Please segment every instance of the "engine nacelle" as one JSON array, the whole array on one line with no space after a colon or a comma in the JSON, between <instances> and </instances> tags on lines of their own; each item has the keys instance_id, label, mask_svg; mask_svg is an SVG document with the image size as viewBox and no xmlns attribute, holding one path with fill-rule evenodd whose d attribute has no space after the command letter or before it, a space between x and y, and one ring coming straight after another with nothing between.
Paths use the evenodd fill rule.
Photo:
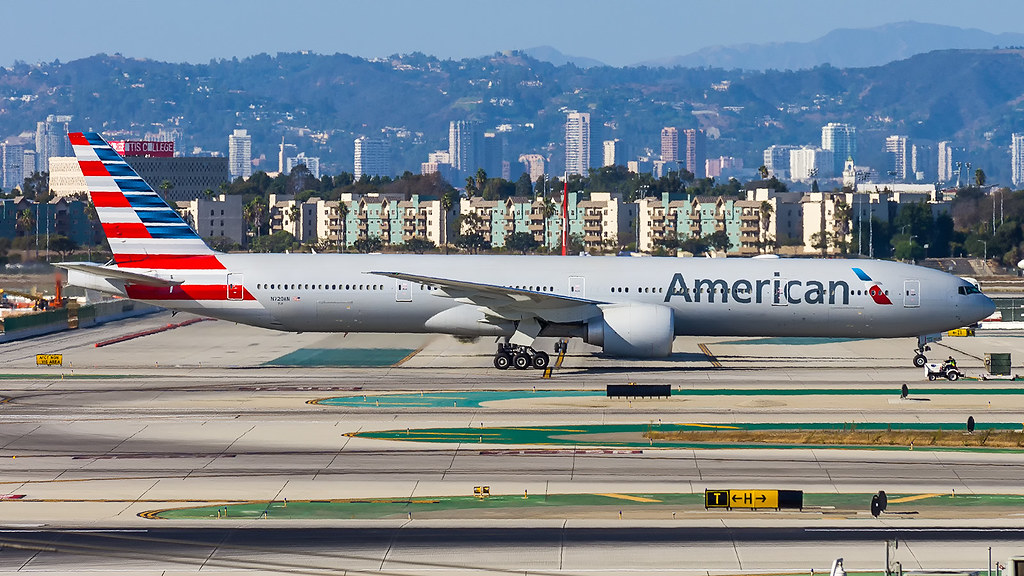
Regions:
<instances>
[{"instance_id":1,"label":"engine nacelle","mask_svg":"<svg viewBox=\"0 0 1024 576\"><path fill-rule=\"evenodd\" d=\"M458 336L508 336L515 332L515 325L510 321L495 323L488 322L486 316L477 306L466 304L444 310L428 319L424 324L427 331L432 332L450 334Z\"/></svg>"},{"instance_id":2,"label":"engine nacelle","mask_svg":"<svg viewBox=\"0 0 1024 576\"><path fill-rule=\"evenodd\" d=\"M602 307L603 315L587 322L586 342L602 347L605 353L615 356L641 358L667 357L671 355L674 336L674 314L672 309L661 305L630 303L625 303Z\"/></svg>"}]
</instances>

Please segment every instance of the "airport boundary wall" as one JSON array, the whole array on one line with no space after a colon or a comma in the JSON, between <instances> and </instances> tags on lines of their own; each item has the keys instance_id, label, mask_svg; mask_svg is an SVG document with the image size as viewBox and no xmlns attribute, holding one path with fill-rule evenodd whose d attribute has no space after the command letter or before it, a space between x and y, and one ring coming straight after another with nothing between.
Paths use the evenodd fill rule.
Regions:
<instances>
[{"instance_id":1,"label":"airport boundary wall","mask_svg":"<svg viewBox=\"0 0 1024 576\"><path fill-rule=\"evenodd\" d=\"M24 339L67 330L86 328L107 322L158 312L163 308L126 299L85 305L77 308L63 308L24 315L6 317L0 320L0 343Z\"/></svg>"}]
</instances>

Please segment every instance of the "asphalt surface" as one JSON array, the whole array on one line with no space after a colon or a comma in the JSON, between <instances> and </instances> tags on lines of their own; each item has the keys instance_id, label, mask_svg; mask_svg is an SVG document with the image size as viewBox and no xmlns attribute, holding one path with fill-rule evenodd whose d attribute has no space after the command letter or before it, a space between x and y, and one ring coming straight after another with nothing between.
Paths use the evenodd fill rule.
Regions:
<instances>
[{"instance_id":1,"label":"asphalt surface","mask_svg":"<svg viewBox=\"0 0 1024 576\"><path fill-rule=\"evenodd\" d=\"M417 335L282 334L219 322L206 322L97 349L94 342L189 318L163 314L5 345L0 359L0 465L0 494L19 494L21 501L0 501L0 571L162 573L258 571L263 573L500 574L681 574L827 570L836 557L846 557L848 569L880 570L884 540L899 532L904 569L983 568L989 545L997 561L1024 550L1018 507L922 506L918 513L872 518L868 511L730 512L630 506L547 508L510 515L453 513L380 520L149 520L138 515L157 509L255 500L423 497L472 494L473 486L486 485L499 494L701 493L706 489L757 488L843 494L1023 494L1024 459L1019 452L804 449L619 449L574 444L570 439L543 446L489 445L481 434L456 443L407 442L350 436L358 432L434 428L589 426L621 424L761 422L765 424L831 422L953 423L974 416L978 422L1024 422L1024 397L1008 382L931 383L909 365L913 341L780 341L776 339L677 339L674 358L656 362L632 362L592 356L593 349L574 341L562 366L547 380L538 371L496 372L490 365L493 343ZM275 360L302 350L345 350L317 357L351 360L363 349L416 350L395 366L267 366ZM982 372L984 353L1019 350L1018 334L943 340L932 354L954 354L969 374ZM560 394L562 390L594 392L622 382L671 383L675 393L669 400L611 400L598 395ZM482 402L392 406L380 402L389 392L439 397L472 391L487 396ZM35 367L35 353L64 353L63 367ZM344 406L309 402L336 396L356 399ZM911 387L911 399L898 398L901 384ZM868 387L893 394L857 392Z\"/></svg>"}]
</instances>

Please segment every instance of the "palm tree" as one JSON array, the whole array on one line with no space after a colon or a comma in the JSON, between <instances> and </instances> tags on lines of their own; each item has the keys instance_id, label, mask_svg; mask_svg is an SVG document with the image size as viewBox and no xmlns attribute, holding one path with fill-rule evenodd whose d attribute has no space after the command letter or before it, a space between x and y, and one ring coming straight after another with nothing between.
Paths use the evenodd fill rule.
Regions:
<instances>
[{"instance_id":1,"label":"palm tree","mask_svg":"<svg viewBox=\"0 0 1024 576\"><path fill-rule=\"evenodd\" d=\"M549 198L545 196L542 200L543 208L543 223L544 239L543 243L546 248L548 247L548 220L555 214L556 208L555 203Z\"/></svg>"},{"instance_id":2,"label":"palm tree","mask_svg":"<svg viewBox=\"0 0 1024 576\"><path fill-rule=\"evenodd\" d=\"M34 227L36 221L31 209L26 208L19 213L16 222L18 228L22 231L24 235L28 235Z\"/></svg>"},{"instance_id":3,"label":"palm tree","mask_svg":"<svg viewBox=\"0 0 1024 576\"><path fill-rule=\"evenodd\" d=\"M455 204L457 196L457 190L451 189L443 194L440 201L443 212L441 225L442 229L443 246L447 255L448 253L448 243L449 221L449 216Z\"/></svg>"},{"instance_id":4,"label":"palm tree","mask_svg":"<svg viewBox=\"0 0 1024 576\"><path fill-rule=\"evenodd\" d=\"M848 246L846 239L850 231L851 225L852 207L841 198L835 202L834 215L836 223L836 243L843 254L847 254Z\"/></svg>"},{"instance_id":5,"label":"palm tree","mask_svg":"<svg viewBox=\"0 0 1024 576\"><path fill-rule=\"evenodd\" d=\"M771 203L767 201L762 201L760 208L760 216L762 232L762 249L767 246L768 240L768 232L770 228L772 215L773 215L773 207Z\"/></svg>"},{"instance_id":6,"label":"palm tree","mask_svg":"<svg viewBox=\"0 0 1024 576\"><path fill-rule=\"evenodd\" d=\"M343 200L339 202L338 212L341 220L341 239L343 250L347 252L347 217L350 213L350 209L347 202Z\"/></svg>"}]
</instances>

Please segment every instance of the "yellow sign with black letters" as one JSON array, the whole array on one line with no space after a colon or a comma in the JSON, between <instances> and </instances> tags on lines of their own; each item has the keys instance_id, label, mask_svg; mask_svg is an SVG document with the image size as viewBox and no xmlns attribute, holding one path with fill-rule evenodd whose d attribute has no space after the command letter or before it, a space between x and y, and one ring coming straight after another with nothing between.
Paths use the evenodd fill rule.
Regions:
<instances>
[{"instance_id":1,"label":"yellow sign with black letters","mask_svg":"<svg viewBox=\"0 0 1024 576\"><path fill-rule=\"evenodd\" d=\"M789 490L734 490L705 490L705 508L748 509L769 509L796 508L803 509L803 491Z\"/></svg>"},{"instance_id":2,"label":"yellow sign with black letters","mask_svg":"<svg viewBox=\"0 0 1024 576\"><path fill-rule=\"evenodd\" d=\"M36 354L36 361L37 365L52 365L61 366L63 362L62 358L62 354Z\"/></svg>"}]
</instances>

